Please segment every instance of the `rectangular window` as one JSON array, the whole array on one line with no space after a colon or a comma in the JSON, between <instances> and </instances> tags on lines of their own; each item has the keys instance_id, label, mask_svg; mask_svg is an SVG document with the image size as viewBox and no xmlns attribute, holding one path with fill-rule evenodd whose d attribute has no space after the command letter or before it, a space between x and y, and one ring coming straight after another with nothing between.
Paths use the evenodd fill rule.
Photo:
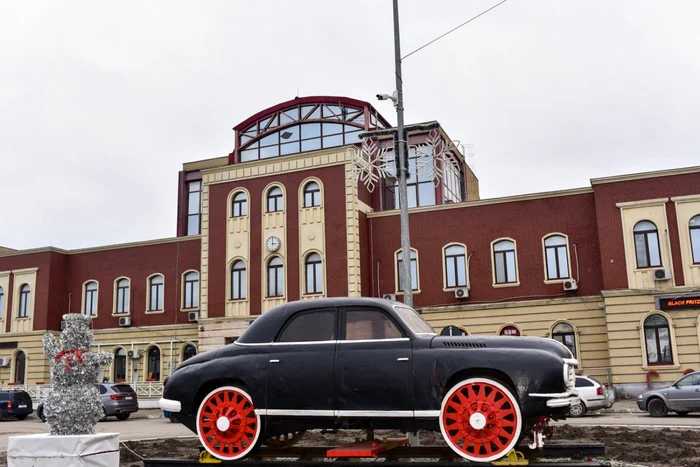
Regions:
<instances>
[{"instance_id":1,"label":"rectangular window","mask_svg":"<svg viewBox=\"0 0 700 467\"><path fill-rule=\"evenodd\" d=\"M411 282L412 290L418 290L418 282L417 259L414 257L411 258L410 266ZM398 259L397 264L398 290L399 292L403 291L402 276L401 270L402 266L402 259ZM412 252L412 256L414 256L416 252Z\"/></svg>"},{"instance_id":2,"label":"rectangular window","mask_svg":"<svg viewBox=\"0 0 700 467\"><path fill-rule=\"evenodd\" d=\"M691 246L693 258L693 264L700 264L700 228L694 228L690 230Z\"/></svg>"},{"instance_id":3,"label":"rectangular window","mask_svg":"<svg viewBox=\"0 0 700 467\"><path fill-rule=\"evenodd\" d=\"M200 234L201 206L201 181L193 181L188 183L188 205L187 228L187 235L196 235Z\"/></svg>"},{"instance_id":4,"label":"rectangular window","mask_svg":"<svg viewBox=\"0 0 700 467\"><path fill-rule=\"evenodd\" d=\"M192 273L192 279L186 276L184 285L185 291L185 297L184 308L188 309L191 308L199 308L199 281L197 275Z\"/></svg>"},{"instance_id":5,"label":"rectangular window","mask_svg":"<svg viewBox=\"0 0 700 467\"><path fill-rule=\"evenodd\" d=\"M151 280L150 289L150 296L149 311L160 311L164 309L163 280L161 276L156 276Z\"/></svg>"},{"instance_id":6,"label":"rectangular window","mask_svg":"<svg viewBox=\"0 0 700 467\"><path fill-rule=\"evenodd\" d=\"M126 287L118 287L117 292L117 302L116 313L129 313L129 296L128 292L129 290L128 286Z\"/></svg>"},{"instance_id":7,"label":"rectangular window","mask_svg":"<svg viewBox=\"0 0 700 467\"><path fill-rule=\"evenodd\" d=\"M498 251L494 253L494 259L496 271L496 284L507 283L512 283L516 282L515 265L515 251L511 250L512 251Z\"/></svg>"},{"instance_id":8,"label":"rectangular window","mask_svg":"<svg viewBox=\"0 0 700 467\"><path fill-rule=\"evenodd\" d=\"M569 278L567 251L566 245L559 246L545 246L547 271L547 279L550 280L564 279Z\"/></svg>"},{"instance_id":9,"label":"rectangular window","mask_svg":"<svg viewBox=\"0 0 700 467\"><path fill-rule=\"evenodd\" d=\"M464 253L452 254L448 252L445 256L446 280L446 284L447 288L466 287L466 262ZM464 251L462 247L457 247L462 251Z\"/></svg>"}]
</instances>

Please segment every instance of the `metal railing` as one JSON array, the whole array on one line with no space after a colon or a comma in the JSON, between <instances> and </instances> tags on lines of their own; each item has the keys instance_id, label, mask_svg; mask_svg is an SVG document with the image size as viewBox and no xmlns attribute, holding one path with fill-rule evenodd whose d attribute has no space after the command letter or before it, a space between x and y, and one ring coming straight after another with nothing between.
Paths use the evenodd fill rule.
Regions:
<instances>
[{"instance_id":1,"label":"metal railing","mask_svg":"<svg viewBox=\"0 0 700 467\"><path fill-rule=\"evenodd\" d=\"M123 384L128 384L136 391L138 398L149 399L159 399L163 394L163 382L126 382ZM4 385L0 386L0 391L15 391L22 390L27 392L34 401L41 401L48 391L52 390L52 385L48 384L33 385L30 384L26 385Z\"/></svg>"}]
</instances>

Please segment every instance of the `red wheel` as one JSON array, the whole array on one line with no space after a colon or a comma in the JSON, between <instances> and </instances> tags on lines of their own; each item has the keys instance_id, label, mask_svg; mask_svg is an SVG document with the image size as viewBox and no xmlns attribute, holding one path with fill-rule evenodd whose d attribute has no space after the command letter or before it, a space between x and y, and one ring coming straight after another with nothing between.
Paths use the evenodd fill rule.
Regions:
<instances>
[{"instance_id":1,"label":"red wheel","mask_svg":"<svg viewBox=\"0 0 700 467\"><path fill-rule=\"evenodd\" d=\"M522 429L522 418L518 402L510 390L500 383L489 378L470 378L454 386L443 399L440 417L440 428L445 441L459 455L473 462L490 462L501 458L517 445Z\"/></svg>"},{"instance_id":2,"label":"red wheel","mask_svg":"<svg viewBox=\"0 0 700 467\"><path fill-rule=\"evenodd\" d=\"M198 409L196 422L199 439L207 451L214 456L223 460L234 460L243 458L251 452L255 446L260 435L261 427L260 417L255 412L251 397L244 391L239 388L231 386L224 386L216 389L208 394L202 401Z\"/></svg>"}]
</instances>

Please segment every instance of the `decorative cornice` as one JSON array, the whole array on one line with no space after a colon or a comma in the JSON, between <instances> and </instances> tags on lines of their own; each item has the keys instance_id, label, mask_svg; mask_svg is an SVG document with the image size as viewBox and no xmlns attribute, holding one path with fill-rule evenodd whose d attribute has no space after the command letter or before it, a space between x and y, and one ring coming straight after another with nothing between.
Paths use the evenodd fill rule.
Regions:
<instances>
[{"instance_id":1,"label":"decorative cornice","mask_svg":"<svg viewBox=\"0 0 700 467\"><path fill-rule=\"evenodd\" d=\"M199 240L202 237L199 235L190 235L192 236L175 237L119 244L114 244L102 246L79 249L67 250L51 246L24 250L17 250L12 252L0 254L0 258L23 255L51 252L68 255L110 250L140 247L161 244L176 243L174 242Z\"/></svg>"},{"instance_id":2,"label":"decorative cornice","mask_svg":"<svg viewBox=\"0 0 700 467\"><path fill-rule=\"evenodd\" d=\"M12 270L11 272L15 275L20 275L33 273L37 272L39 268L37 267L30 267L32 268L27 268Z\"/></svg>"},{"instance_id":3,"label":"decorative cornice","mask_svg":"<svg viewBox=\"0 0 700 467\"><path fill-rule=\"evenodd\" d=\"M222 157L214 158L202 160L183 163L183 171L191 171L211 169L228 165L228 156L224 156Z\"/></svg>"},{"instance_id":4,"label":"decorative cornice","mask_svg":"<svg viewBox=\"0 0 700 467\"><path fill-rule=\"evenodd\" d=\"M679 196L669 198L675 203L679 203L694 202L700 201L700 194L695 194L697 195L693 195Z\"/></svg>"},{"instance_id":5,"label":"decorative cornice","mask_svg":"<svg viewBox=\"0 0 700 467\"><path fill-rule=\"evenodd\" d=\"M633 201L616 203L616 207L621 208L639 207L648 206L664 205L665 203L669 201L669 198L659 198L655 199L641 200Z\"/></svg>"},{"instance_id":6,"label":"decorative cornice","mask_svg":"<svg viewBox=\"0 0 700 467\"><path fill-rule=\"evenodd\" d=\"M591 185L620 182L642 179L670 176L696 173L700 172L700 166L692 166L694 167L689 167L648 172L630 174L615 176L590 179Z\"/></svg>"},{"instance_id":7,"label":"decorative cornice","mask_svg":"<svg viewBox=\"0 0 700 467\"><path fill-rule=\"evenodd\" d=\"M413 213L427 212L467 208L479 206L501 204L507 203L529 201L534 200L594 193L592 188L578 188L576 189L565 190L550 192L534 193L507 197L486 199L439 205L410 208L408 212ZM399 210L391 210L389 211L373 212L367 214L369 218L396 216L400 215Z\"/></svg>"}]
</instances>

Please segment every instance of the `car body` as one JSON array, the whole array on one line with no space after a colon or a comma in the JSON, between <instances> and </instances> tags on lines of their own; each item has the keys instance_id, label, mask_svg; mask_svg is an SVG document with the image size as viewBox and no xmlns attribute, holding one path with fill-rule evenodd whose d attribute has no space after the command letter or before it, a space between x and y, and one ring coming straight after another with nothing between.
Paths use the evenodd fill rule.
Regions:
<instances>
[{"instance_id":1,"label":"car body","mask_svg":"<svg viewBox=\"0 0 700 467\"><path fill-rule=\"evenodd\" d=\"M344 429L387 428L411 432L422 429L442 432L451 448L466 459L487 462L501 457L520 441L526 429L532 428L540 416L564 417L570 404L578 402L574 385L576 361L565 346L551 339L523 337L440 336L412 309L400 303L370 298L334 298L292 302L275 308L259 316L235 343L196 356L181 364L166 380L160 406L194 432L211 455L228 460L242 459L270 437L311 429ZM475 442L466 445L460 434L467 424L474 429ZM499 439L498 445L485 440Z\"/></svg>"},{"instance_id":2,"label":"car body","mask_svg":"<svg viewBox=\"0 0 700 467\"><path fill-rule=\"evenodd\" d=\"M26 419L33 411L33 403L31 397L27 392L20 390L16 391L0 391L0 420L10 417L14 417L20 420Z\"/></svg>"},{"instance_id":3,"label":"car body","mask_svg":"<svg viewBox=\"0 0 700 467\"><path fill-rule=\"evenodd\" d=\"M138 400L137 395L133 388L127 383L100 383L96 385L100 394L100 399L103 405L105 416L114 416L120 420L125 420L133 413L138 411ZM45 422L45 419L43 412L43 401L37 408L37 415Z\"/></svg>"},{"instance_id":4,"label":"car body","mask_svg":"<svg viewBox=\"0 0 700 467\"><path fill-rule=\"evenodd\" d=\"M690 412L700 412L700 371L690 373L684 376L669 386L665 388L648 391L638 396L637 400L637 404L640 410L649 412L651 416L660 417L666 416L670 412L674 412L680 415L686 415Z\"/></svg>"},{"instance_id":5,"label":"car body","mask_svg":"<svg viewBox=\"0 0 700 467\"><path fill-rule=\"evenodd\" d=\"M576 375L576 386L580 400L579 403L572 405L569 410L569 416L576 417L582 416L589 412L595 411L611 407L614 402L610 397L607 387L592 377L585 375Z\"/></svg>"}]
</instances>

